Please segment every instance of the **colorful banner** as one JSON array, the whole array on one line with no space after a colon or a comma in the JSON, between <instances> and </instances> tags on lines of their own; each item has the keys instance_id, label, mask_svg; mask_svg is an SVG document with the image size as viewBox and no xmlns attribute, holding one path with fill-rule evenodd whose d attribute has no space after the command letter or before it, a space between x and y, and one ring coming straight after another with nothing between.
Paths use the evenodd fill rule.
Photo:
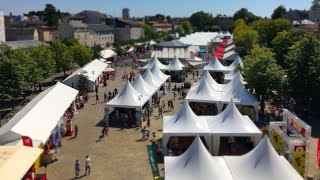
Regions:
<instances>
[{"instance_id":1,"label":"colorful banner","mask_svg":"<svg viewBox=\"0 0 320 180\"><path fill-rule=\"evenodd\" d=\"M320 138L318 138L318 142L317 153L318 167L320 170Z\"/></svg>"},{"instance_id":2,"label":"colorful banner","mask_svg":"<svg viewBox=\"0 0 320 180\"><path fill-rule=\"evenodd\" d=\"M280 156L281 154L282 156L283 148L283 139L281 135L282 134L280 134L274 129L272 129L272 133L271 142L273 146Z\"/></svg>"},{"instance_id":3,"label":"colorful banner","mask_svg":"<svg viewBox=\"0 0 320 180\"><path fill-rule=\"evenodd\" d=\"M30 137L26 136L22 136L23 145L26 146L33 147L32 139Z\"/></svg>"},{"instance_id":4,"label":"colorful banner","mask_svg":"<svg viewBox=\"0 0 320 180\"><path fill-rule=\"evenodd\" d=\"M309 139L309 138L311 134L311 127L308 125L298 117L296 115L285 109L284 108L283 115L283 121L287 122L288 124L289 125L299 132L301 135L307 139Z\"/></svg>"},{"instance_id":5,"label":"colorful banner","mask_svg":"<svg viewBox=\"0 0 320 180\"><path fill-rule=\"evenodd\" d=\"M305 171L306 155L306 145L298 145L294 146L293 156L293 160L292 164L293 166L298 172L302 177L304 177Z\"/></svg>"},{"instance_id":6,"label":"colorful banner","mask_svg":"<svg viewBox=\"0 0 320 180\"><path fill-rule=\"evenodd\" d=\"M147 149L149 157L149 160L152 172L154 179L155 179L159 178L160 174L159 173L158 167L156 159L156 156L154 151L151 145L147 145Z\"/></svg>"}]
</instances>

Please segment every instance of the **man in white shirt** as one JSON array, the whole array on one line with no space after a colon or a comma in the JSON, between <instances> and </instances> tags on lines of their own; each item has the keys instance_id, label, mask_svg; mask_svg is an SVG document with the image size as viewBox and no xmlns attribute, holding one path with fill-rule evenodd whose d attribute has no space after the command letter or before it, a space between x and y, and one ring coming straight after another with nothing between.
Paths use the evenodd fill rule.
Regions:
<instances>
[{"instance_id":1,"label":"man in white shirt","mask_svg":"<svg viewBox=\"0 0 320 180\"><path fill-rule=\"evenodd\" d=\"M89 156L86 156L86 164L85 162L86 172L85 170L86 175L89 175L90 174L91 164L91 158L90 160Z\"/></svg>"}]
</instances>

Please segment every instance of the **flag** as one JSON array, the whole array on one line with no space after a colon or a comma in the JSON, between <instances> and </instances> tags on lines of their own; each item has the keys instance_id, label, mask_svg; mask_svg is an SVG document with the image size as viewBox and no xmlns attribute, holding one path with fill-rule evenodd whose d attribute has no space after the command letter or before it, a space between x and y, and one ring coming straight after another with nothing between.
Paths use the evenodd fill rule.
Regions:
<instances>
[{"instance_id":1,"label":"flag","mask_svg":"<svg viewBox=\"0 0 320 180\"><path fill-rule=\"evenodd\" d=\"M22 136L23 145L26 146L33 147L32 140L30 137L26 136Z\"/></svg>"}]
</instances>

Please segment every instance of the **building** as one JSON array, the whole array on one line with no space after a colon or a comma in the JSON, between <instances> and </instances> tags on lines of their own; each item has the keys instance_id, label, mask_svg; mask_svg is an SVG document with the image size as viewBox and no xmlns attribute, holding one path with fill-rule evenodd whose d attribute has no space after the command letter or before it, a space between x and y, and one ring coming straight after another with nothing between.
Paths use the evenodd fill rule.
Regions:
<instances>
[{"instance_id":1,"label":"building","mask_svg":"<svg viewBox=\"0 0 320 180\"><path fill-rule=\"evenodd\" d=\"M130 18L130 14L129 11L131 11L127 8L123 8L125 9L122 9L122 18L126 20L128 20Z\"/></svg>"},{"instance_id":2,"label":"building","mask_svg":"<svg viewBox=\"0 0 320 180\"><path fill-rule=\"evenodd\" d=\"M39 35L37 29L33 28L7 28L5 29L6 41L13 41L30 40L39 40Z\"/></svg>"},{"instance_id":3,"label":"building","mask_svg":"<svg viewBox=\"0 0 320 180\"><path fill-rule=\"evenodd\" d=\"M88 29L91 36L93 36L94 40L94 45L99 45L103 48L105 48L113 44L114 42L114 29L111 27L106 25L100 24L95 24L97 25L90 24L89 26L88 24Z\"/></svg>"},{"instance_id":4,"label":"building","mask_svg":"<svg viewBox=\"0 0 320 180\"><path fill-rule=\"evenodd\" d=\"M48 43L52 42L53 38L53 36L54 32L58 29L46 26L40 26L35 28L37 29L39 36L39 41L45 42Z\"/></svg>"},{"instance_id":5,"label":"building","mask_svg":"<svg viewBox=\"0 0 320 180\"><path fill-rule=\"evenodd\" d=\"M3 12L0 12L0 43L3 42L5 42L6 41L5 30L4 14Z\"/></svg>"},{"instance_id":6,"label":"building","mask_svg":"<svg viewBox=\"0 0 320 180\"><path fill-rule=\"evenodd\" d=\"M295 21L301 21L305 19L308 19L309 17L308 13L306 11L296 10L291 10L291 8L288 12L283 15L282 14L282 18L288 19L288 20L292 22Z\"/></svg>"},{"instance_id":7,"label":"building","mask_svg":"<svg viewBox=\"0 0 320 180\"><path fill-rule=\"evenodd\" d=\"M161 33L168 33L173 31L173 24L168 22L165 18L163 21L147 21L146 23L150 25L156 32Z\"/></svg>"},{"instance_id":8,"label":"building","mask_svg":"<svg viewBox=\"0 0 320 180\"><path fill-rule=\"evenodd\" d=\"M109 21L107 23L115 28L115 39L118 40L136 40L142 38L140 37L144 37L145 32L140 23L141 22L138 22L130 20L125 20L120 18L116 18Z\"/></svg>"},{"instance_id":9,"label":"building","mask_svg":"<svg viewBox=\"0 0 320 180\"><path fill-rule=\"evenodd\" d=\"M98 12L99 11L93 11L85 10L75 15L70 18L71 21L80 21L86 24L105 24L106 20L112 18L112 16Z\"/></svg>"},{"instance_id":10,"label":"building","mask_svg":"<svg viewBox=\"0 0 320 180\"><path fill-rule=\"evenodd\" d=\"M306 12L309 16L308 20L309 19L311 21L316 22L320 21L320 11L306 11Z\"/></svg>"}]
</instances>

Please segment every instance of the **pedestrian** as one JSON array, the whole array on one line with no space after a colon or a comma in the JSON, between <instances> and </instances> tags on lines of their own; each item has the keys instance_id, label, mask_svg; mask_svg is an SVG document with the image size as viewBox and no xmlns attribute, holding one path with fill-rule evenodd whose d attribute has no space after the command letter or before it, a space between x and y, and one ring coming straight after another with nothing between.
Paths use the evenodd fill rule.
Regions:
<instances>
[{"instance_id":1,"label":"pedestrian","mask_svg":"<svg viewBox=\"0 0 320 180\"><path fill-rule=\"evenodd\" d=\"M75 123L74 130L75 128L75 139L78 135L78 127Z\"/></svg>"},{"instance_id":2,"label":"pedestrian","mask_svg":"<svg viewBox=\"0 0 320 180\"><path fill-rule=\"evenodd\" d=\"M155 140L156 134L156 133L153 129L153 139L151 140Z\"/></svg>"},{"instance_id":3,"label":"pedestrian","mask_svg":"<svg viewBox=\"0 0 320 180\"><path fill-rule=\"evenodd\" d=\"M108 101L107 100L107 92L105 92L104 95L104 102Z\"/></svg>"},{"instance_id":4,"label":"pedestrian","mask_svg":"<svg viewBox=\"0 0 320 180\"><path fill-rule=\"evenodd\" d=\"M99 101L99 97L97 93L96 96L96 105Z\"/></svg>"},{"instance_id":5,"label":"pedestrian","mask_svg":"<svg viewBox=\"0 0 320 180\"><path fill-rule=\"evenodd\" d=\"M164 111L165 107L165 101L163 99L162 104L162 108Z\"/></svg>"},{"instance_id":6,"label":"pedestrian","mask_svg":"<svg viewBox=\"0 0 320 180\"><path fill-rule=\"evenodd\" d=\"M176 91L175 90L173 92L174 98L175 100L176 95Z\"/></svg>"},{"instance_id":7,"label":"pedestrian","mask_svg":"<svg viewBox=\"0 0 320 180\"><path fill-rule=\"evenodd\" d=\"M193 70L193 78L194 80L195 73Z\"/></svg>"},{"instance_id":8,"label":"pedestrian","mask_svg":"<svg viewBox=\"0 0 320 180\"><path fill-rule=\"evenodd\" d=\"M176 91L177 90L176 83L174 86L174 91Z\"/></svg>"},{"instance_id":9,"label":"pedestrian","mask_svg":"<svg viewBox=\"0 0 320 180\"><path fill-rule=\"evenodd\" d=\"M89 156L87 154L86 159L85 163L86 161L85 167L86 165L85 170L85 174L88 175L90 174L91 168L91 160Z\"/></svg>"},{"instance_id":10,"label":"pedestrian","mask_svg":"<svg viewBox=\"0 0 320 180\"><path fill-rule=\"evenodd\" d=\"M197 68L196 75L198 79L199 73L198 69Z\"/></svg>"},{"instance_id":11,"label":"pedestrian","mask_svg":"<svg viewBox=\"0 0 320 180\"><path fill-rule=\"evenodd\" d=\"M147 127L150 127L150 116L148 116L147 121Z\"/></svg>"},{"instance_id":12,"label":"pedestrian","mask_svg":"<svg viewBox=\"0 0 320 180\"><path fill-rule=\"evenodd\" d=\"M104 130L105 136L108 136L108 129L109 131L108 123L105 123L104 129L106 130Z\"/></svg>"},{"instance_id":13,"label":"pedestrian","mask_svg":"<svg viewBox=\"0 0 320 180\"><path fill-rule=\"evenodd\" d=\"M116 93L114 91L112 94L112 98L114 98Z\"/></svg>"},{"instance_id":14,"label":"pedestrian","mask_svg":"<svg viewBox=\"0 0 320 180\"><path fill-rule=\"evenodd\" d=\"M98 93L99 84L96 84L95 87L95 91L97 95Z\"/></svg>"},{"instance_id":15,"label":"pedestrian","mask_svg":"<svg viewBox=\"0 0 320 180\"><path fill-rule=\"evenodd\" d=\"M80 163L77 159L76 161L75 164L75 170L76 178L78 178L80 171Z\"/></svg>"}]
</instances>

